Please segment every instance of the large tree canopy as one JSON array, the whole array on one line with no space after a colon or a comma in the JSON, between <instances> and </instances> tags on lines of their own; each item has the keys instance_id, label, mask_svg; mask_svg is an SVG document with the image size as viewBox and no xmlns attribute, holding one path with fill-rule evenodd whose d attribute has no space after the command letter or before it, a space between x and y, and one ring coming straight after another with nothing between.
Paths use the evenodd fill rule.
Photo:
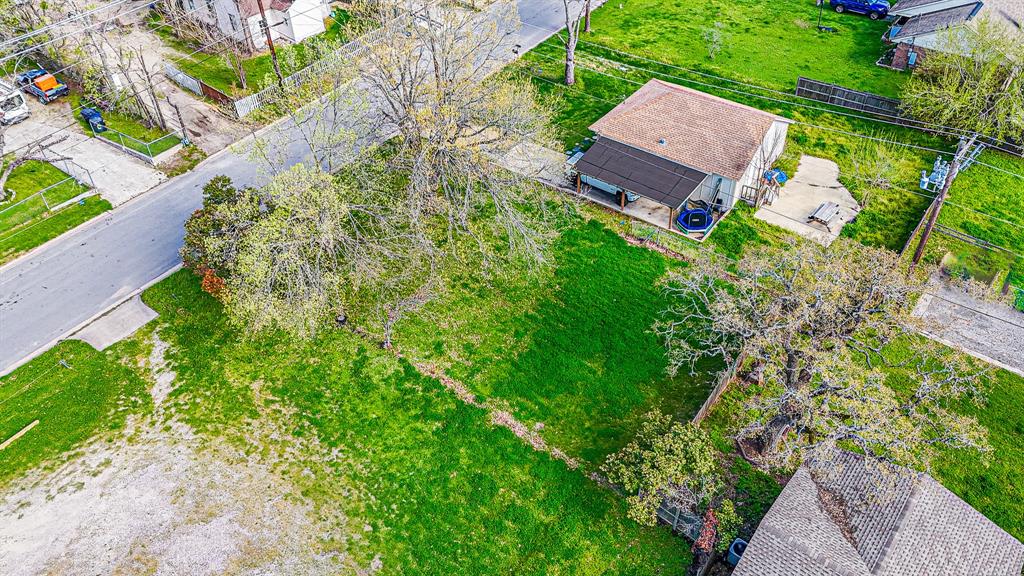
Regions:
<instances>
[{"instance_id":1,"label":"large tree canopy","mask_svg":"<svg viewBox=\"0 0 1024 576\"><path fill-rule=\"evenodd\" d=\"M951 127L967 134L976 134L1002 141L1024 139L1024 43L1021 36L986 18L979 18L969 27L957 27L944 32L936 49L929 50L906 85L903 99L904 105L911 116L943 126Z\"/></svg>"},{"instance_id":2,"label":"large tree canopy","mask_svg":"<svg viewBox=\"0 0 1024 576\"><path fill-rule=\"evenodd\" d=\"M939 446L986 449L986 435L975 419L958 415L948 405L965 398L981 399L980 376L961 355L946 353L916 332L923 326L910 312L924 288L924 276L907 279L894 253L841 239L828 248L810 243L760 251L739 262L736 277L723 278L724 263L710 260L671 277L668 290L671 302L665 319L655 327L666 340L672 368L676 370L706 356L719 356L730 362L743 357L743 367L756 372L763 381L762 391L751 400L739 438L746 454L766 466L788 466L834 455L837 447L859 450L876 462L891 462L924 468ZM897 383L888 371L895 367L911 376Z\"/></svg>"}]
</instances>

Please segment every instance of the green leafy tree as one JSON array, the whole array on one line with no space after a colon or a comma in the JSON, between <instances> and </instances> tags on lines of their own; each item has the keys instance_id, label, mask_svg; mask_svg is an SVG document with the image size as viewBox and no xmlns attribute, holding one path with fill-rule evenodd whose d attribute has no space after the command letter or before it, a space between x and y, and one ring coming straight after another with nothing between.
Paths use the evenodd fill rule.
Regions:
<instances>
[{"instance_id":1,"label":"green leafy tree","mask_svg":"<svg viewBox=\"0 0 1024 576\"><path fill-rule=\"evenodd\" d=\"M974 418L958 414L949 407L964 400L983 401L981 373L963 355L950 353L918 333L928 327L912 313L915 301L925 288L926 272L908 278L895 253L841 239L828 248L810 242L759 251L738 263L735 278L722 279L723 263L709 260L672 275L668 283L669 309L656 329L666 340L671 366L675 371L702 358L718 356L730 363L746 357L745 367L763 383L747 405L739 436L744 454L765 468L793 466L801 462L827 464L840 448L852 448L868 456L872 463L895 463L923 469L938 450L951 448L988 450L986 432ZM891 370L905 375L906 382L894 381Z\"/></svg>"},{"instance_id":2,"label":"green leafy tree","mask_svg":"<svg viewBox=\"0 0 1024 576\"><path fill-rule=\"evenodd\" d=\"M911 116L939 125L951 127L967 134L976 134L998 140L1021 140L1024 136L1024 45L1018 35L984 17L974 21L973 28L955 27L942 34L937 49L929 50L905 86L903 100L906 110Z\"/></svg>"},{"instance_id":3,"label":"green leafy tree","mask_svg":"<svg viewBox=\"0 0 1024 576\"><path fill-rule=\"evenodd\" d=\"M610 481L621 486L628 494L629 516L640 524L653 525L657 522L656 511L664 501L700 517L723 488L722 476L717 463L717 453L706 433L694 424L674 422L670 416L654 411L648 414L633 440L622 449L608 457L602 468Z\"/></svg>"},{"instance_id":4,"label":"green leafy tree","mask_svg":"<svg viewBox=\"0 0 1024 576\"><path fill-rule=\"evenodd\" d=\"M257 191L247 188L237 189L229 177L221 175L211 179L203 188L203 207L192 214L185 224L184 244L180 251L184 266L205 278L215 277L224 280L230 276L238 255L240 239L244 233L266 214L266 206Z\"/></svg>"}]
</instances>

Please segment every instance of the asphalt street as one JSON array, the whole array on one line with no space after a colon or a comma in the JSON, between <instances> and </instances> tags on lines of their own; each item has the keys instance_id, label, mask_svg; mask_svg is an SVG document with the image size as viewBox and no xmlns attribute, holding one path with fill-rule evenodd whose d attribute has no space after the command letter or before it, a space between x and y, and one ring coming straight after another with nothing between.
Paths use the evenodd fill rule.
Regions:
<instances>
[{"instance_id":1,"label":"asphalt street","mask_svg":"<svg viewBox=\"0 0 1024 576\"><path fill-rule=\"evenodd\" d=\"M184 236L183 224L190 214L201 206L203 185L215 175L228 175L238 186L259 185L267 176L266 164L229 149L211 157L190 172L168 181L102 216L87 223L0 269L0 375L44 351L91 319L105 312L180 263L179 252ZM523 25L516 40L522 53L537 45L550 35L550 30L565 26L562 0L518 0ZM303 127L288 119L269 128L267 135L279 159L286 165L310 161L309 149L302 137Z\"/></svg>"}]
</instances>

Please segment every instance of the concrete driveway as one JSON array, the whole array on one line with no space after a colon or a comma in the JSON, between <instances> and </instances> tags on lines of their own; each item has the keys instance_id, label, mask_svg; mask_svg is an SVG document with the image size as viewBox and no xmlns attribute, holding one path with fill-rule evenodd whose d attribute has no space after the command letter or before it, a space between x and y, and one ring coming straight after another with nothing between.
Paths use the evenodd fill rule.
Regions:
<instances>
[{"instance_id":1,"label":"concrete driveway","mask_svg":"<svg viewBox=\"0 0 1024 576\"><path fill-rule=\"evenodd\" d=\"M838 180L839 168L836 163L829 160L803 155L800 159L797 171L781 190L780 196L770 204L762 207L755 213L755 217L793 232L803 237L827 246L837 238L845 224L851 221L859 211L859 204ZM839 205L839 213L827 228L823 223L810 221L808 217L824 202L833 202Z\"/></svg>"},{"instance_id":2,"label":"concrete driveway","mask_svg":"<svg viewBox=\"0 0 1024 576\"><path fill-rule=\"evenodd\" d=\"M35 99L29 99L31 116L24 121L8 128L5 137L5 153L30 143L43 135L55 132L59 135L68 135L67 139L54 146L52 151L72 158L73 162L88 170L98 192L113 205L117 206L150 189L166 179L165 175L151 166L85 133L77 122L72 126L68 127L75 119L67 102L62 100L46 105L39 104ZM72 175L82 178L78 173Z\"/></svg>"}]
</instances>

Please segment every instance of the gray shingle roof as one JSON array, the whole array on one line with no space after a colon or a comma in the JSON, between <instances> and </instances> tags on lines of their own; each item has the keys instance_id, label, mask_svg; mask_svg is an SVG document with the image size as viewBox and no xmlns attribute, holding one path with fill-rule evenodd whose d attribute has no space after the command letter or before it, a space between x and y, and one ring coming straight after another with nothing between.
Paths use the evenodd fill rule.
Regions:
<instances>
[{"instance_id":1,"label":"gray shingle roof","mask_svg":"<svg viewBox=\"0 0 1024 576\"><path fill-rule=\"evenodd\" d=\"M846 453L836 458L834 472L827 478L813 478L807 467L800 467L759 525L733 576L981 576L1020 576L1024 561L1024 545L928 476L913 475L906 469L894 469L883 495L866 496L873 481L869 470L858 456ZM825 511L819 496L819 485L824 486L844 503L845 518L837 518ZM848 524L845 531L838 523Z\"/></svg>"},{"instance_id":2,"label":"gray shingle roof","mask_svg":"<svg viewBox=\"0 0 1024 576\"><path fill-rule=\"evenodd\" d=\"M903 9L908 9L931 4L936 4L945 0L900 0L891 8L890 12L897 12Z\"/></svg>"},{"instance_id":3,"label":"gray shingle roof","mask_svg":"<svg viewBox=\"0 0 1024 576\"><path fill-rule=\"evenodd\" d=\"M910 18L891 39L896 41L930 33L969 21L981 7L982 3L976 2L953 8L924 14Z\"/></svg>"}]
</instances>

